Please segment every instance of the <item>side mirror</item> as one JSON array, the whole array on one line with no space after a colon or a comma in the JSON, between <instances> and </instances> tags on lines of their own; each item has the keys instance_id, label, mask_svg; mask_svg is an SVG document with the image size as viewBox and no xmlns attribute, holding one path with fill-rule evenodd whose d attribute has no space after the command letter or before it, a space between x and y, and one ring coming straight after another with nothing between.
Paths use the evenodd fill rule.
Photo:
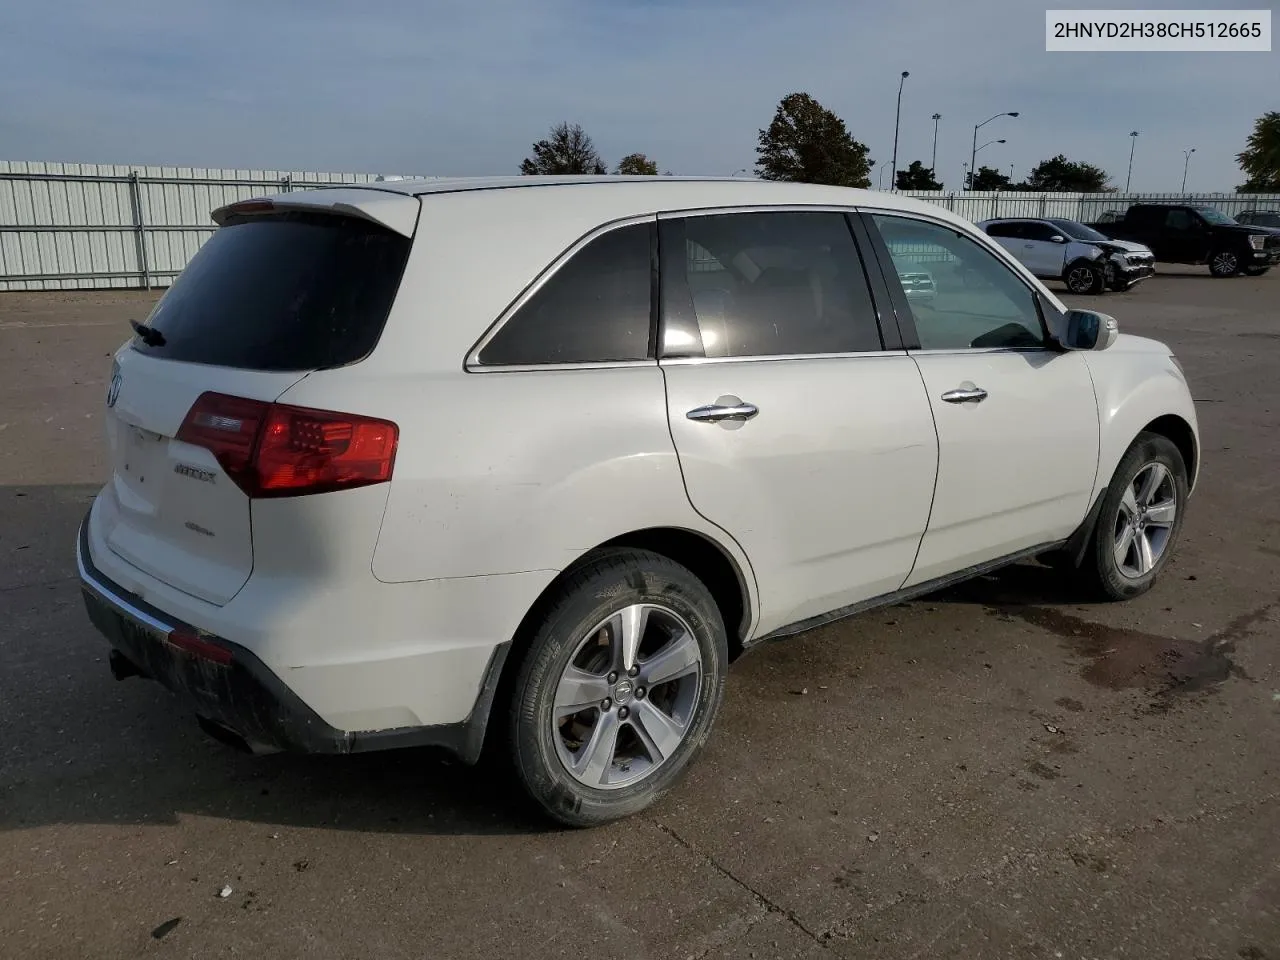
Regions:
<instances>
[{"instance_id":1,"label":"side mirror","mask_svg":"<svg viewBox=\"0 0 1280 960\"><path fill-rule=\"evenodd\" d=\"M1112 316L1094 311L1073 309L1069 311L1066 317L1066 331L1064 346L1072 350L1102 350L1111 346L1118 336L1118 323Z\"/></svg>"},{"instance_id":2,"label":"side mirror","mask_svg":"<svg viewBox=\"0 0 1280 960\"><path fill-rule=\"evenodd\" d=\"M1061 235L1054 235L1049 238L1051 242L1059 244L1063 244L1067 242L1066 238Z\"/></svg>"}]
</instances>

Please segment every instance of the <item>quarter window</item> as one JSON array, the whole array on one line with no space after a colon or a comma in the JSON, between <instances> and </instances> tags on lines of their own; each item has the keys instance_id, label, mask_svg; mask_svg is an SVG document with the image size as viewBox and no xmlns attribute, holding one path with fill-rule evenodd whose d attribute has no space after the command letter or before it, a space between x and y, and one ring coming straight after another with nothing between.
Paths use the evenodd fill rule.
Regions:
<instances>
[{"instance_id":1,"label":"quarter window","mask_svg":"<svg viewBox=\"0 0 1280 960\"><path fill-rule=\"evenodd\" d=\"M862 262L845 216L832 212L755 212L690 217L662 222L661 233L664 321L664 356L749 357L863 352L882 349L879 329Z\"/></svg>"},{"instance_id":2,"label":"quarter window","mask_svg":"<svg viewBox=\"0 0 1280 960\"><path fill-rule=\"evenodd\" d=\"M993 254L957 230L937 224L900 217L876 215L872 217L886 245L899 278L914 273L926 273L931 281L926 292L911 293L913 285L902 283L922 350L956 350L968 348L1043 348L1046 338L1033 291L1008 267Z\"/></svg>"},{"instance_id":3,"label":"quarter window","mask_svg":"<svg viewBox=\"0 0 1280 960\"><path fill-rule=\"evenodd\" d=\"M651 224L635 224L611 230L590 241L564 264L515 312L480 351L479 360L482 365L533 365L640 360L650 357L652 262Z\"/></svg>"}]
</instances>

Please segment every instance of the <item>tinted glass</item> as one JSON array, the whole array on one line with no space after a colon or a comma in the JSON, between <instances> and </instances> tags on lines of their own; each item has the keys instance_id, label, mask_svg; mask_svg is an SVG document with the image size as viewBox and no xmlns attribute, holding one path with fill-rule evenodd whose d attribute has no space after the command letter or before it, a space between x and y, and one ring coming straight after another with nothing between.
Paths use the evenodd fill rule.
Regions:
<instances>
[{"instance_id":1,"label":"tinted glass","mask_svg":"<svg viewBox=\"0 0 1280 960\"><path fill-rule=\"evenodd\" d=\"M1049 222L1055 226L1065 235L1072 238L1085 241L1105 241L1109 239L1102 233L1076 221L1064 219L1054 219Z\"/></svg>"},{"instance_id":2,"label":"tinted glass","mask_svg":"<svg viewBox=\"0 0 1280 960\"><path fill-rule=\"evenodd\" d=\"M662 238L666 355L704 355L708 357L744 357L862 352L882 349L875 312L859 253L844 216L838 213L779 212L712 215L664 222Z\"/></svg>"},{"instance_id":3,"label":"tinted glass","mask_svg":"<svg viewBox=\"0 0 1280 960\"><path fill-rule=\"evenodd\" d=\"M642 360L650 356L651 300L651 224L636 224L615 229L598 236L561 265L523 306L506 321L480 353L480 363L490 365L545 364Z\"/></svg>"},{"instance_id":4,"label":"tinted glass","mask_svg":"<svg viewBox=\"0 0 1280 960\"><path fill-rule=\"evenodd\" d=\"M1182 209L1173 209L1168 211L1166 222L1167 227L1174 230L1189 230L1193 223L1193 218L1190 212Z\"/></svg>"},{"instance_id":5,"label":"tinted glass","mask_svg":"<svg viewBox=\"0 0 1280 960\"><path fill-rule=\"evenodd\" d=\"M172 360L259 370L304 370L345 365L362 359L373 349L381 333L397 290L412 241L366 220L322 214L287 213L253 217L231 222L214 232L150 314L147 323L163 335L163 344L151 347L135 339L134 349Z\"/></svg>"},{"instance_id":6,"label":"tinted glass","mask_svg":"<svg viewBox=\"0 0 1280 960\"><path fill-rule=\"evenodd\" d=\"M1047 224L1038 222L1028 222L1024 224L1025 233L1024 235L1028 240L1047 242L1055 235L1062 235L1061 231Z\"/></svg>"},{"instance_id":7,"label":"tinted glass","mask_svg":"<svg viewBox=\"0 0 1280 960\"><path fill-rule=\"evenodd\" d=\"M1236 223L1235 220L1218 209L1213 207L1204 206L1193 208L1206 222L1217 225L1231 225Z\"/></svg>"},{"instance_id":8,"label":"tinted glass","mask_svg":"<svg viewBox=\"0 0 1280 960\"><path fill-rule=\"evenodd\" d=\"M1131 207L1127 214L1122 216L1136 225L1144 227L1153 227L1164 223L1166 219L1166 210L1160 207L1135 205Z\"/></svg>"},{"instance_id":9,"label":"tinted glass","mask_svg":"<svg viewBox=\"0 0 1280 960\"><path fill-rule=\"evenodd\" d=\"M962 234L945 226L897 217L877 215L872 217L901 275L908 263L930 274L933 282L931 296L906 296L922 348L928 350L952 350L968 348L1032 348L1044 346L1045 337L1033 293L1023 281L989 251Z\"/></svg>"},{"instance_id":10,"label":"tinted glass","mask_svg":"<svg viewBox=\"0 0 1280 960\"><path fill-rule=\"evenodd\" d=\"M990 236L1002 238L1014 238L1022 236L1021 225L1014 222L1002 222L987 225L985 232Z\"/></svg>"}]
</instances>

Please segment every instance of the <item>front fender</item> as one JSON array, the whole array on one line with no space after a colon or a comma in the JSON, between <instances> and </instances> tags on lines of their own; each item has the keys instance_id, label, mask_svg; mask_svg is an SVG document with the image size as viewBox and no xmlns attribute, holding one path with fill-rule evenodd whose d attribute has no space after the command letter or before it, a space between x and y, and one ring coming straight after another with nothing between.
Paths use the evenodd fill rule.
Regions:
<instances>
[{"instance_id":1,"label":"front fender","mask_svg":"<svg viewBox=\"0 0 1280 960\"><path fill-rule=\"evenodd\" d=\"M1194 488L1201 460L1197 417L1190 389L1170 350L1162 344L1141 338L1121 336L1111 348L1086 354L1097 397L1100 432L1099 464L1094 487L1095 498L1108 486L1121 459L1138 434L1162 418L1176 417L1185 425L1192 448L1191 462L1187 464L1189 485Z\"/></svg>"}]
</instances>

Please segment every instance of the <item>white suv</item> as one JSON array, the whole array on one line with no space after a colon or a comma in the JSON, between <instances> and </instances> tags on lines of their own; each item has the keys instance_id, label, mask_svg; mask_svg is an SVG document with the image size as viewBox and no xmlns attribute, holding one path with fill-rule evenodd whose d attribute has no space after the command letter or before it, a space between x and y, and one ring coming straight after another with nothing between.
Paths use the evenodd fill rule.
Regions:
<instances>
[{"instance_id":1,"label":"white suv","mask_svg":"<svg viewBox=\"0 0 1280 960\"><path fill-rule=\"evenodd\" d=\"M297 192L219 209L219 228L115 358L105 416L114 472L81 528L77 556L90 618L109 639L116 676L148 675L183 696L209 731L252 748L344 753L415 744L442 745L472 763L487 744L509 759L530 796L562 823L590 825L641 810L670 788L706 740L721 700L728 663L747 647L1038 555L1119 600L1145 591L1170 557L1199 461L1196 415L1181 369L1163 344L1118 334L1110 317L1067 309L1008 254L965 220L909 198L838 188L752 181L589 177L405 181ZM904 295L899 271L930 276L930 297Z\"/></svg>"}]
</instances>

